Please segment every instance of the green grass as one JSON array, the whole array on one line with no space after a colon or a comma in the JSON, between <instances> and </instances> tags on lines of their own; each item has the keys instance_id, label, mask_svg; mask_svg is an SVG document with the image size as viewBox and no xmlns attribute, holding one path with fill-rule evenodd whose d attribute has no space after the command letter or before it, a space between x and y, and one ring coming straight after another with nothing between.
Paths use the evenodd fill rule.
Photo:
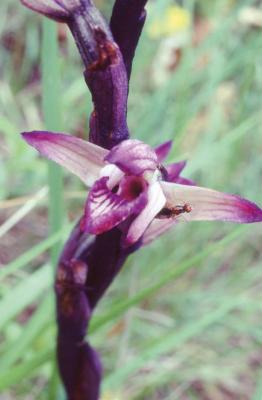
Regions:
<instances>
[{"instance_id":1,"label":"green grass","mask_svg":"<svg viewBox=\"0 0 262 400\"><path fill-rule=\"evenodd\" d=\"M90 327L90 341L100 352L105 368L103 390L114 399L139 400L244 399L259 400L261 396L262 356L261 352L262 336L262 291L261 225L239 227L232 224L200 222L180 225L148 247L133 255L98 306ZM1 223L0 280L0 396L21 400L32 398L37 400L64 399L58 387L54 365L55 321L53 309L53 262L61 243L65 241L71 226L65 222L63 207L67 210L68 219L73 222L81 213L84 203L83 196L75 194L84 189L75 177L65 173L63 191L61 171L54 166L43 160L21 140L19 133L24 130L45 129L62 130L86 138L88 134L88 115L92 109L91 100L82 76L82 66L70 35L61 43L58 56L54 39L56 26L43 20L18 5L15 0L10 0L0 5L1 16L0 27L1 38L0 105L1 156L0 161L0 218ZM184 50L180 65L160 87L154 82L152 70L162 39L151 39L148 28L155 14L153 4L166 8L168 1L151 2L146 26L136 55L131 82L128 119L132 135L154 145L170 138L175 139L169 161L187 158L189 162L184 175L195 180L201 185L242 195L262 205L261 186L262 167L261 64L262 32L241 25L238 21L239 9L253 2L218 0L211 2L200 0L182 2L188 9L197 11L211 23L212 29L198 47L189 46ZM41 198L23 200L23 196L33 196L47 185L51 199L46 201L45 194ZM38 78L42 52L42 83ZM105 13L111 9L106 1ZM53 247L53 256L48 254ZM159 74L161 66L157 64Z\"/></svg>"}]
</instances>

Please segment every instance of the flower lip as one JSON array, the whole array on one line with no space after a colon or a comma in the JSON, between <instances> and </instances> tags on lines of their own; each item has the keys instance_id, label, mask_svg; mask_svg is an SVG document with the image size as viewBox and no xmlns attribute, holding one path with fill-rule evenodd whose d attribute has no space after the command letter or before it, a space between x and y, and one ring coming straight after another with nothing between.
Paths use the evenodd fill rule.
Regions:
<instances>
[{"instance_id":1,"label":"flower lip","mask_svg":"<svg viewBox=\"0 0 262 400\"><path fill-rule=\"evenodd\" d=\"M137 215L142 211L147 204L148 200L148 193L147 189L136 192L136 197L130 198L125 198L121 193L117 194L113 191L109 189L107 184L109 177L103 177L96 181L89 193L86 204L85 211L85 215L82 222L82 229L90 233L96 234L100 234L109 230L118 225L129 217ZM124 183L128 186L133 186L128 183ZM121 192L121 183L119 189ZM127 190L125 187L123 191ZM139 189L142 189L142 185Z\"/></svg>"}]
</instances>

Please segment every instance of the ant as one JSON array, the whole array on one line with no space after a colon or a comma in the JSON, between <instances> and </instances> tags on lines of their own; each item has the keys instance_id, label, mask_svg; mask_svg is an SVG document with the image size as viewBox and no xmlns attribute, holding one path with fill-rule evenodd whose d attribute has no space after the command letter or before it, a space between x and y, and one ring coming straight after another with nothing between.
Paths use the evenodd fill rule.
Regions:
<instances>
[{"instance_id":1,"label":"ant","mask_svg":"<svg viewBox=\"0 0 262 400\"><path fill-rule=\"evenodd\" d=\"M165 207L161 210L157 216L157 218L161 219L170 218L177 216L184 213L189 213L192 211L192 207L187 203L183 204L185 205L178 205L174 207Z\"/></svg>"}]
</instances>

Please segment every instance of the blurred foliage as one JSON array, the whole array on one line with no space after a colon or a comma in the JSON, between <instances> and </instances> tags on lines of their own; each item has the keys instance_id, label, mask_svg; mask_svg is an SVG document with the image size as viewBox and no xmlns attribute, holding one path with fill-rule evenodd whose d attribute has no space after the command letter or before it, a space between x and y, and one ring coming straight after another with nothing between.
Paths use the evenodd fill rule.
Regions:
<instances>
[{"instance_id":1,"label":"blurred foliage","mask_svg":"<svg viewBox=\"0 0 262 400\"><path fill-rule=\"evenodd\" d=\"M92 325L91 342L99 349L105 366L104 399L157 400L207 400L261 400L262 396L262 289L261 225L253 225L242 228L222 223L182 223L171 232L131 258L98 307ZM201 185L239 194L261 204L262 153L261 110L262 78L262 30L239 20L239 13L257 2L225 0L185 0L177 3L191 18L182 42L180 32L161 33L155 38L150 34L152 25L176 4L170 0L151 0L148 6L148 18L135 59L130 91L128 120L132 135L155 145L171 137L175 141L169 161L189 159L184 175L195 180ZM41 18L18 5L16 0L0 2L1 63L0 68L0 127L1 135L0 184L0 232L1 240L0 263L0 399L51 399L48 388L50 379L55 341L55 327L53 311L52 275L46 250L68 235L68 226L47 238L47 196L32 197L46 185L47 163L21 141L20 131L44 128L41 106L41 79L40 62ZM82 66L71 36L64 26L58 26L62 88L61 94L63 125L68 133L88 138L88 116L92 109L91 100L82 76ZM86 194L78 180L67 174L65 186L66 206L70 221L80 215ZM108 18L113 1L96 0ZM63 399L62 391L58 398Z\"/></svg>"}]
</instances>

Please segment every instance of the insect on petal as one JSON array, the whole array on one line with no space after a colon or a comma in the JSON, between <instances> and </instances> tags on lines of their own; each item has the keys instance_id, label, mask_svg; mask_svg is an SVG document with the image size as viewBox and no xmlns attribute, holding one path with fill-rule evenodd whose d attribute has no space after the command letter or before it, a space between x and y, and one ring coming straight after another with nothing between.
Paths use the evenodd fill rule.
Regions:
<instances>
[{"instance_id":1,"label":"insect on petal","mask_svg":"<svg viewBox=\"0 0 262 400\"><path fill-rule=\"evenodd\" d=\"M190 208L190 212L183 213L176 218L188 221L192 221L207 220L205 221L218 220L239 223L250 223L262 221L262 210L255 204L236 195L232 195L201 187L195 186L191 186L169 183L165 182L161 182L162 189L167 199L167 206L171 207L182 206L188 204Z\"/></svg>"}]
</instances>

